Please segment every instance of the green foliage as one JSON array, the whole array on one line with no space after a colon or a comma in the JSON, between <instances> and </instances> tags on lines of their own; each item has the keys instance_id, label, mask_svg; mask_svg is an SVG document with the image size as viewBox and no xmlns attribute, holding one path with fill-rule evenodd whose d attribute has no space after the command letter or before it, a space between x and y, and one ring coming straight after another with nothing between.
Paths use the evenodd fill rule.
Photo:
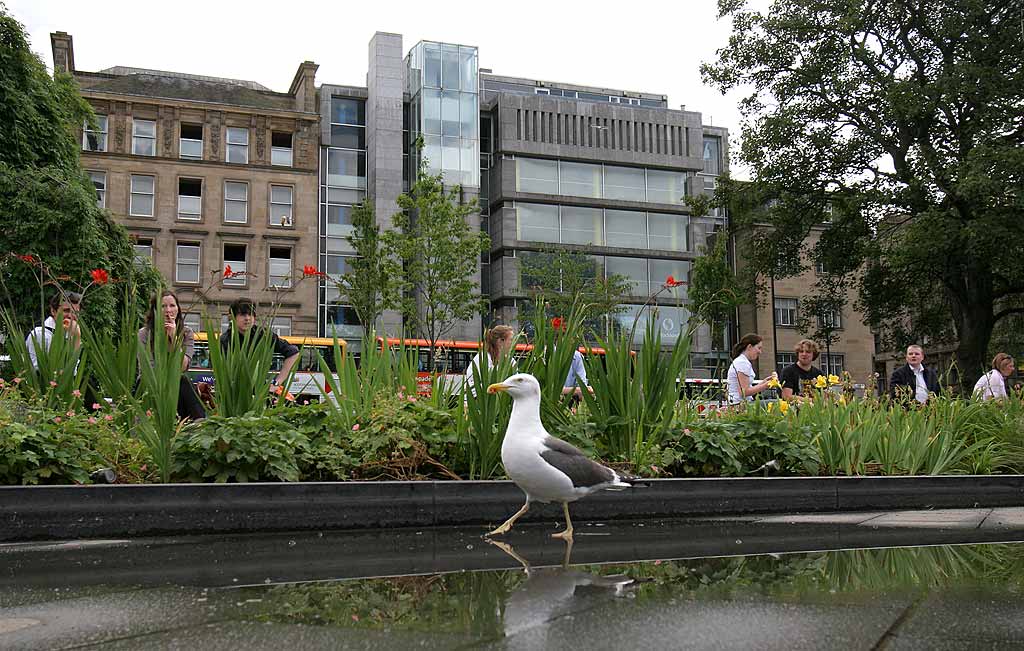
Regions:
<instances>
[{"instance_id":1,"label":"green foliage","mask_svg":"<svg viewBox=\"0 0 1024 651\"><path fill-rule=\"evenodd\" d=\"M170 481L174 465L175 440L184 425L178 419L177 406L179 396L183 354L180 336L170 343L164 335L163 316L162 310L157 310L154 331L150 336L152 345L150 351L144 351L144 362L139 364L141 397L130 400L138 419L138 434L149 450L160 472L161 480L166 483ZM130 331L125 336L132 337Z\"/></svg>"},{"instance_id":2,"label":"green foliage","mask_svg":"<svg viewBox=\"0 0 1024 651\"><path fill-rule=\"evenodd\" d=\"M353 247L356 256L349 259L348 270L336 284L341 295L354 309L361 323L369 330L373 329L385 306L394 303L395 279L400 276L400 270L395 269L394 261L389 259L385 253L372 202L368 200L352 208L352 232L345 238Z\"/></svg>"},{"instance_id":3,"label":"green foliage","mask_svg":"<svg viewBox=\"0 0 1024 651\"><path fill-rule=\"evenodd\" d=\"M208 320L205 326L208 336L210 360L215 379L217 406L217 414L224 416L238 416L250 414L261 415L266 408L273 378L270 374L273 351L273 339L267 329L254 325L246 334L241 334L232 326L225 335L217 332L215 324ZM223 336L229 337L226 351L222 348L221 340Z\"/></svg>"},{"instance_id":4,"label":"green foliage","mask_svg":"<svg viewBox=\"0 0 1024 651\"><path fill-rule=\"evenodd\" d=\"M174 474L190 481L240 482L261 481L296 481L300 480L299 459L309 446L309 439L279 415L250 415L229 417L213 416L193 424L174 440Z\"/></svg>"},{"instance_id":5,"label":"green foliage","mask_svg":"<svg viewBox=\"0 0 1024 651\"><path fill-rule=\"evenodd\" d=\"M711 247L702 247L700 254L692 263L687 291L692 317L696 322L707 324L711 329L711 342L722 342L724 330L732 319L737 308L753 300L753 288L750 283L740 279L733 270L727 255L727 238L723 232L715 236ZM706 200L704 195L696 197L686 197L688 202L699 199Z\"/></svg>"},{"instance_id":6,"label":"green foliage","mask_svg":"<svg viewBox=\"0 0 1024 651\"><path fill-rule=\"evenodd\" d=\"M364 479L415 479L438 475L453 479L458 477L440 460L454 457L454 447L458 438L455 416L449 410L441 410L414 395L396 394L379 396L368 424L351 432L349 446L360 463L359 476Z\"/></svg>"},{"instance_id":7,"label":"green foliage","mask_svg":"<svg viewBox=\"0 0 1024 651\"><path fill-rule=\"evenodd\" d=\"M410 395L416 395L416 375L417 367L416 350L400 345L394 350L381 349L378 345L372 329L366 332L361 343L359 364L357 365L348 347L343 352L336 335L333 344L331 365L318 353L318 366L328 386L321 389L329 388L332 397L327 403L332 409L333 415L343 429L349 430L357 423L365 424L369 422L371 413L379 396L383 394L393 395L401 392ZM337 377L331 372L332 368L336 370Z\"/></svg>"},{"instance_id":8,"label":"green foliage","mask_svg":"<svg viewBox=\"0 0 1024 651\"><path fill-rule=\"evenodd\" d=\"M5 342L5 349L10 357L10 365L13 376L20 382L19 389L29 400L40 401L47 407L59 409L70 409L81 406L83 392L88 380L88 355L78 343L78 339L65 333L62 319L56 319L54 330L51 335L49 348L45 346L42 337L34 343L33 348L36 354L37 366L33 366L27 342L19 336L14 317L7 309L0 308L0 315L5 330L11 334Z\"/></svg>"},{"instance_id":9,"label":"green foliage","mask_svg":"<svg viewBox=\"0 0 1024 651\"><path fill-rule=\"evenodd\" d=\"M135 293L134 288L126 287L127 299L123 302L124 308L116 335L109 333L95 331L83 323L81 327L84 347L91 352L90 360L92 373L96 377L101 395L112 400L116 404L131 400L134 396L136 386L139 376L139 360L140 346L137 334L140 322L134 299Z\"/></svg>"},{"instance_id":10,"label":"green foliage","mask_svg":"<svg viewBox=\"0 0 1024 651\"><path fill-rule=\"evenodd\" d=\"M122 479L138 479L145 471L141 469L148 461L138 444L117 428L115 414L108 412L91 415L81 410L53 409L40 402L25 402L14 389L0 387L0 484L52 484L89 483L89 474L101 467L113 467Z\"/></svg>"},{"instance_id":11,"label":"green foliage","mask_svg":"<svg viewBox=\"0 0 1024 651\"><path fill-rule=\"evenodd\" d=\"M107 271L112 279L124 281L134 277L141 291L153 291L159 276L150 268L136 270L133 266L133 249L126 231L97 206L95 188L80 167L78 130L93 113L69 76L61 74L50 78L42 61L32 53L23 27L0 5L0 131L0 224L0 251L34 256L46 266L42 278L40 265L28 265L10 256L0 261L0 287L5 305L12 311L16 326L12 332L25 332L45 317L45 303L49 296L42 291L44 281L69 289L79 289L89 284L89 271L98 267ZM103 291L91 293L83 306L83 320L99 331L114 332L121 309L112 293Z\"/></svg>"},{"instance_id":12,"label":"green foliage","mask_svg":"<svg viewBox=\"0 0 1024 651\"><path fill-rule=\"evenodd\" d=\"M480 365L474 369L472 381L462 383L461 400L465 405L463 417L458 419L459 448L465 456L469 479L489 479L502 475L501 448L511 413L512 401L506 395L488 393L487 386L503 381L518 370L513 364L513 356L509 354L502 355L495 363L491 363L486 350L482 344L479 350Z\"/></svg>"},{"instance_id":13,"label":"green foliage","mask_svg":"<svg viewBox=\"0 0 1024 651\"><path fill-rule=\"evenodd\" d=\"M628 461L638 470L651 464L650 453L660 444L673 422L680 389L679 378L684 377L689 360L690 345L689 336L679 336L669 352L663 353L660 333L654 319L648 319L646 327L644 341L634 356L631 346L633 331L625 334L613 332L606 340L598 338L599 345L605 349L604 364L592 364L589 372L593 393L583 391L584 399L596 425L603 433L602 440L612 458Z\"/></svg>"},{"instance_id":14,"label":"green foliage","mask_svg":"<svg viewBox=\"0 0 1024 651\"><path fill-rule=\"evenodd\" d=\"M801 272L803 263L796 255L812 228L829 221L810 257L858 284L861 309L889 347L930 336L932 341L955 340L965 390L985 365L990 335L1000 320L1022 312L1018 304L1024 288L1024 220L1020 219L1024 141L1019 109L1024 93L1024 38L1019 7L1011 11L1000 2L938 0L923 9L915 4L800 0L777 0L766 13L749 9L743 1L721 1L719 14L732 19L733 34L714 62L701 67L704 78L724 92L741 87L746 94L740 105L746 121L739 158L751 171L753 183L746 189L724 183L722 190L733 195L731 218L740 230L753 229L742 258L760 272L781 277Z\"/></svg>"},{"instance_id":15,"label":"green foliage","mask_svg":"<svg viewBox=\"0 0 1024 651\"><path fill-rule=\"evenodd\" d=\"M445 191L442 177L429 174L424 160L412 188L398 197L399 212L393 216L394 229L382 233L385 257L401 264L401 273L390 273L397 281L397 305L403 316L406 332L431 341L430 360L432 365L434 344L447 335L461 322L481 313L486 306L473 279L479 268L480 255L488 249L488 236L468 224L479 216L476 201L462 203L458 186Z\"/></svg>"}]
</instances>

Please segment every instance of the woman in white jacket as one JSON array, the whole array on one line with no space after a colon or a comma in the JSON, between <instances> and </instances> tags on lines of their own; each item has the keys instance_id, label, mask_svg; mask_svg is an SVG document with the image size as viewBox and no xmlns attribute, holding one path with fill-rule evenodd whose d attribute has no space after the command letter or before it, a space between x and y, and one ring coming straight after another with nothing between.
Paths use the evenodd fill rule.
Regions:
<instances>
[{"instance_id":1,"label":"woman in white jacket","mask_svg":"<svg viewBox=\"0 0 1024 651\"><path fill-rule=\"evenodd\" d=\"M497 364L501 356L509 352L513 343L513 331L510 326L499 325L489 329L485 336L485 350L483 356L479 353L472 359L466 370L464 382L469 388L470 393L475 397L476 393L474 376L479 370L489 368ZM511 365L515 366L514 358Z\"/></svg>"},{"instance_id":2,"label":"woman in white jacket","mask_svg":"<svg viewBox=\"0 0 1024 651\"><path fill-rule=\"evenodd\" d=\"M1007 398L1005 379L1014 373L1014 359L1006 353L998 353L993 360L992 369L978 380L974 388L974 396L986 400L994 399L999 400Z\"/></svg>"}]
</instances>

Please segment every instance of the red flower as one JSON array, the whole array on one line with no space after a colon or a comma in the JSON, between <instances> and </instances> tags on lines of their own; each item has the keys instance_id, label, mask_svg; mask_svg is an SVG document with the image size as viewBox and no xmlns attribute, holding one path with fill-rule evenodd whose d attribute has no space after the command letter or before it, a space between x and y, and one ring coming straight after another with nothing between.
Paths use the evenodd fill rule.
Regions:
<instances>
[{"instance_id":1,"label":"red flower","mask_svg":"<svg viewBox=\"0 0 1024 651\"><path fill-rule=\"evenodd\" d=\"M35 264L37 260L33 255L29 254L20 254L15 256L27 264Z\"/></svg>"},{"instance_id":2,"label":"red flower","mask_svg":"<svg viewBox=\"0 0 1024 651\"><path fill-rule=\"evenodd\" d=\"M90 272L91 277L94 283L98 285L103 285L109 283L109 275L107 271L103 269L97 268Z\"/></svg>"},{"instance_id":3,"label":"red flower","mask_svg":"<svg viewBox=\"0 0 1024 651\"><path fill-rule=\"evenodd\" d=\"M230 265L226 265L223 273L223 277L225 278L229 278L233 277L234 273L232 270Z\"/></svg>"},{"instance_id":4,"label":"red flower","mask_svg":"<svg viewBox=\"0 0 1024 651\"><path fill-rule=\"evenodd\" d=\"M319 271L316 266L312 265L303 265L303 277L326 277L326 273Z\"/></svg>"},{"instance_id":5,"label":"red flower","mask_svg":"<svg viewBox=\"0 0 1024 651\"><path fill-rule=\"evenodd\" d=\"M669 275L666 279L664 286L667 287L672 288L687 284L686 281L676 280L673 275Z\"/></svg>"},{"instance_id":6,"label":"red flower","mask_svg":"<svg viewBox=\"0 0 1024 651\"><path fill-rule=\"evenodd\" d=\"M561 317L556 317L551 320L551 325L554 330L560 330L564 329L565 324Z\"/></svg>"}]
</instances>

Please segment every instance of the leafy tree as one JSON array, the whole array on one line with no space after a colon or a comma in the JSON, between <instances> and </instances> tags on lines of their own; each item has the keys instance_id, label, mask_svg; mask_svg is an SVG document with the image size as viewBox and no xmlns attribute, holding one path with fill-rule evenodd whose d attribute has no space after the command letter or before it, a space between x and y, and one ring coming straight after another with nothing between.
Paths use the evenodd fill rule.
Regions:
<instances>
[{"instance_id":1,"label":"leafy tree","mask_svg":"<svg viewBox=\"0 0 1024 651\"><path fill-rule=\"evenodd\" d=\"M622 310L621 305L632 291L631 283L625 276L615 274L605 277L598 263L586 254L552 248L547 248L538 253L520 257L520 271L524 288L530 296L530 301L545 305L548 315L565 317L577 310L581 311L584 331L607 336L606 325L613 316ZM531 309L529 303L522 308L521 313L526 313Z\"/></svg>"},{"instance_id":2,"label":"leafy tree","mask_svg":"<svg viewBox=\"0 0 1024 651\"><path fill-rule=\"evenodd\" d=\"M842 311L847 302L847 284L846 277L823 273L816 281L813 294L801 298L798 313L797 328L808 337L820 343L827 355L831 356L831 346L838 342L841 323L836 319L841 317Z\"/></svg>"},{"instance_id":3,"label":"leafy tree","mask_svg":"<svg viewBox=\"0 0 1024 651\"><path fill-rule=\"evenodd\" d=\"M743 0L719 0L719 15L733 19L733 34L714 62L701 67L705 79L725 91L742 87L747 93L740 106L745 117L740 158L751 169L754 187L729 189L755 195L746 199L750 212L732 216L749 226L755 221L772 226L754 238L745 258L761 269L774 269L786 251L797 251L813 225L830 218L831 224L815 247L815 260L857 280L860 306L887 343L899 345L926 335L956 340L959 367L970 373L985 368L986 349L995 324L1024 310L1015 302L1024 290L1024 221L1021 217L1022 172L1024 168L1024 4L991 0L956 0L877 2L866 0L776 0L767 14L747 9Z\"/></svg>"},{"instance_id":4,"label":"leafy tree","mask_svg":"<svg viewBox=\"0 0 1024 651\"><path fill-rule=\"evenodd\" d=\"M486 305L472 276L479 268L480 256L490 244L486 234L472 229L468 222L479 213L476 200L463 204L459 198L460 190L457 186L445 191L441 175L429 174L424 158L416 181L408 192L399 196L397 201L402 210L393 216L394 229L381 234L385 255L401 264L401 273L397 275L395 304L401 311L406 332L429 341L428 362L432 368L435 344L451 332L458 323L481 313Z\"/></svg>"},{"instance_id":5,"label":"leafy tree","mask_svg":"<svg viewBox=\"0 0 1024 651\"><path fill-rule=\"evenodd\" d=\"M752 280L734 271L728 259L726 232L708 236L709 244L699 248L700 256L693 261L690 273L688 292L692 319L709 326L713 348L722 344L726 330L733 321L737 308L754 300L755 289ZM703 194L686 198L693 216L704 216L720 198L713 199Z\"/></svg>"},{"instance_id":6,"label":"leafy tree","mask_svg":"<svg viewBox=\"0 0 1024 651\"><path fill-rule=\"evenodd\" d=\"M77 131L86 120L94 120L90 107L79 95L72 79L62 73L50 78L42 61L31 52L24 28L0 4L0 212L0 251L33 257L45 265L46 273L41 275L41 267L6 254L0 261L0 287L3 306L13 311L15 327L27 330L42 317L50 289L41 292L43 283L58 283L67 290L89 285L91 269L102 268L112 280L130 282L138 294L153 290L157 276L151 271L139 275L133 267L133 248L126 231L98 207L94 188L81 168ZM114 333L128 291L110 291L110 287L90 292L83 306L84 317L94 329Z\"/></svg>"},{"instance_id":7,"label":"leafy tree","mask_svg":"<svg viewBox=\"0 0 1024 651\"><path fill-rule=\"evenodd\" d=\"M357 257L351 259L348 272L344 274L336 285L340 293L355 311L360 321L368 330L374 327L386 304L393 302L394 285L399 273L391 259L385 254L379 226L377 226L373 204L367 201L356 206L352 212L353 231L346 239L352 245Z\"/></svg>"}]
</instances>

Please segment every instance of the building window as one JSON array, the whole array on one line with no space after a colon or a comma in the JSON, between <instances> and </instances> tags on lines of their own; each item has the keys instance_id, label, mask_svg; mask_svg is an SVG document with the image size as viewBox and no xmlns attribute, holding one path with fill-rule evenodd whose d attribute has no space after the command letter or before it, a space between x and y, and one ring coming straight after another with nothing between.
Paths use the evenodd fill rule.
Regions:
<instances>
[{"instance_id":1,"label":"building window","mask_svg":"<svg viewBox=\"0 0 1024 651\"><path fill-rule=\"evenodd\" d=\"M841 312L837 310L828 310L819 316L819 328L833 330L842 328L842 319Z\"/></svg>"},{"instance_id":2,"label":"building window","mask_svg":"<svg viewBox=\"0 0 1024 651\"><path fill-rule=\"evenodd\" d=\"M200 280L201 244L198 242L179 242L176 244L175 267L175 282L183 283L198 284Z\"/></svg>"},{"instance_id":3,"label":"building window","mask_svg":"<svg viewBox=\"0 0 1024 651\"><path fill-rule=\"evenodd\" d=\"M798 303L797 299L783 298L775 298L774 305L776 324L780 326L795 326L797 321L797 313Z\"/></svg>"},{"instance_id":4,"label":"building window","mask_svg":"<svg viewBox=\"0 0 1024 651\"><path fill-rule=\"evenodd\" d=\"M647 179L647 201L655 203L678 204L682 203L686 194L685 183L686 177L685 173L648 169L646 173Z\"/></svg>"},{"instance_id":5,"label":"building window","mask_svg":"<svg viewBox=\"0 0 1024 651\"><path fill-rule=\"evenodd\" d=\"M646 191L645 170L641 168L635 168L604 165L604 198L637 201L646 201Z\"/></svg>"},{"instance_id":6,"label":"building window","mask_svg":"<svg viewBox=\"0 0 1024 651\"><path fill-rule=\"evenodd\" d=\"M136 238L133 243L134 257L133 261L136 266L143 266L148 262L152 262L153 252L153 240L150 238Z\"/></svg>"},{"instance_id":7,"label":"building window","mask_svg":"<svg viewBox=\"0 0 1024 651\"><path fill-rule=\"evenodd\" d=\"M704 136L703 141L703 172L707 174L718 175L721 170L721 138L713 136Z\"/></svg>"},{"instance_id":8,"label":"building window","mask_svg":"<svg viewBox=\"0 0 1024 651\"><path fill-rule=\"evenodd\" d=\"M187 159L201 160L203 157L203 125L187 124L182 123L180 127L180 158Z\"/></svg>"},{"instance_id":9,"label":"building window","mask_svg":"<svg viewBox=\"0 0 1024 651\"><path fill-rule=\"evenodd\" d=\"M845 368L845 354L831 353L833 354L822 353L820 357L821 368L826 374L840 376Z\"/></svg>"},{"instance_id":10,"label":"building window","mask_svg":"<svg viewBox=\"0 0 1024 651\"><path fill-rule=\"evenodd\" d=\"M150 217L154 216L155 177L147 175L131 175L129 214L132 216L141 216Z\"/></svg>"},{"instance_id":11,"label":"building window","mask_svg":"<svg viewBox=\"0 0 1024 651\"><path fill-rule=\"evenodd\" d=\"M290 186L276 185L270 185L270 224L274 226L289 227L293 225L293 188Z\"/></svg>"},{"instance_id":12,"label":"building window","mask_svg":"<svg viewBox=\"0 0 1024 651\"><path fill-rule=\"evenodd\" d=\"M598 164L580 163L561 161L559 167L560 190L564 194L575 196L594 198L603 197L602 166Z\"/></svg>"},{"instance_id":13,"label":"building window","mask_svg":"<svg viewBox=\"0 0 1024 651\"><path fill-rule=\"evenodd\" d=\"M247 285L246 267L247 253L247 248L245 244L225 243L223 247L223 264L225 271L229 265L233 274L240 274L232 277L225 276L223 280L224 286L237 287L243 287Z\"/></svg>"},{"instance_id":14,"label":"building window","mask_svg":"<svg viewBox=\"0 0 1024 651\"><path fill-rule=\"evenodd\" d=\"M604 245L603 218L603 213L601 209L570 206L561 206L560 214L561 243L587 245Z\"/></svg>"},{"instance_id":15,"label":"building window","mask_svg":"<svg viewBox=\"0 0 1024 651\"><path fill-rule=\"evenodd\" d=\"M792 352L788 352L784 353L776 353L776 372L780 373L787 367L796 363L797 359L796 353Z\"/></svg>"},{"instance_id":16,"label":"building window","mask_svg":"<svg viewBox=\"0 0 1024 651\"><path fill-rule=\"evenodd\" d=\"M292 332L291 317L282 317L273 317L270 326L271 331L279 336L279 337L290 336Z\"/></svg>"},{"instance_id":17,"label":"building window","mask_svg":"<svg viewBox=\"0 0 1024 651\"><path fill-rule=\"evenodd\" d=\"M331 148L327 152L326 176L323 182L330 186L366 189L366 152Z\"/></svg>"},{"instance_id":18,"label":"building window","mask_svg":"<svg viewBox=\"0 0 1024 651\"><path fill-rule=\"evenodd\" d=\"M88 151L103 152L107 151L107 142L108 120L107 116L103 115L95 115L97 125L96 129L90 129L88 122L83 125L83 134L82 147L84 151Z\"/></svg>"},{"instance_id":19,"label":"building window","mask_svg":"<svg viewBox=\"0 0 1024 651\"><path fill-rule=\"evenodd\" d=\"M227 145L226 150L227 156L226 161L230 163L248 164L248 156L249 130L244 128L227 127Z\"/></svg>"},{"instance_id":20,"label":"building window","mask_svg":"<svg viewBox=\"0 0 1024 651\"><path fill-rule=\"evenodd\" d=\"M523 203L517 203L515 208L517 215L518 228L517 233L517 240L555 243L559 243L559 207L554 205Z\"/></svg>"},{"instance_id":21,"label":"building window","mask_svg":"<svg viewBox=\"0 0 1024 651\"><path fill-rule=\"evenodd\" d=\"M106 180L106 173L101 171L94 171L90 170L88 173L91 180L95 188L97 197L97 203L99 207L104 208L105 206Z\"/></svg>"},{"instance_id":22,"label":"building window","mask_svg":"<svg viewBox=\"0 0 1024 651\"><path fill-rule=\"evenodd\" d=\"M683 252L687 250L687 232L688 220L686 216L661 213L648 213L649 235L649 245L651 249Z\"/></svg>"},{"instance_id":23,"label":"building window","mask_svg":"<svg viewBox=\"0 0 1024 651\"><path fill-rule=\"evenodd\" d=\"M675 280L689 282L690 262L681 260L669 260L649 259L650 275L650 292L655 293L663 287L668 277L672 276ZM684 285L674 289L669 293L670 297L682 299L686 297L688 287Z\"/></svg>"},{"instance_id":24,"label":"building window","mask_svg":"<svg viewBox=\"0 0 1024 651\"><path fill-rule=\"evenodd\" d=\"M202 319L200 313L191 312L183 314L183 322L185 326L189 328L194 332L198 332L202 331Z\"/></svg>"},{"instance_id":25,"label":"building window","mask_svg":"<svg viewBox=\"0 0 1024 651\"><path fill-rule=\"evenodd\" d=\"M248 183L242 182L226 181L224 185L224 222L247 224L248 187Z\"/></svg>"},{"instance_id":26,"label":"building window","mask_svg":"<svg viewBox=\"0 0 1024 651\"><path fill-rule=\"evenodd\" d=\"M133 119L133 130L132 153L137 155L148 156L156 156L156 121Z\"/></svg>"},{"instance_id":27,"label":"building window","mask_svg":"<svg viewBox=\"0 0 1024 651\"><path fill-rule=\"evenodd\" d=\"M606 236L607 246L615 247L647 249L649 245L648 238L648 227L647 216L646 212L606 209L605 214Z\"/></svg>"},{"instance_id":28,"label":"building window","mask_svg":"<svg viewBox=\"0 0 1024 651\"><path fill-rule=\"evenodd\" d=\"M292 133L272 132L271 145L271 164L279 166L292 166L293 162Z\"/></svg>"},{"instance_id":29,"label":"building window","mask_svg":"<svg viewBox=\"0 0 1024 651\"><path fill-rule=\"evenodd\" d=\"M179 186L178 197L178 219L196 221L201 220L202 198L202 179L188 178L180 178L178 181Z\"/></svg>"},{"instance_id":30,"label":"building window","mask_svg":"<svg viewBox=\"0 0 1024 651\"><path fill-rule=\"evenodd\" d=\"M516 162L517 180L517 191L550 194L559 194L558 166L557 161L522 158L518 158Z\"/></svg>"},{"instance_id":31,"label":"building window","mask_svg":"<svg viewBox=\"0 0 1024 651\"><path fill-rule=\"evenodd\" d=\"M285 247L278 247L270 246L269 253L268 283L270 287L286 288L291 287L292 262L291 257L292 252L291 248Z\"/></svg>"}]
</instances>

